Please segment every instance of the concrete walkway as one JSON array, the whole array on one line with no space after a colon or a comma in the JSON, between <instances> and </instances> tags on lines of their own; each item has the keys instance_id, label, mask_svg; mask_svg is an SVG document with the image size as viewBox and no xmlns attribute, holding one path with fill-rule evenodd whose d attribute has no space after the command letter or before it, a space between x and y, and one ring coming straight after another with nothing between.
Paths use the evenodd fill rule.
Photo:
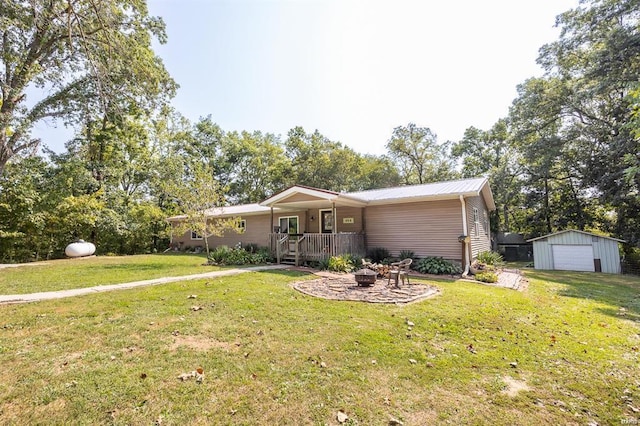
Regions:
<instances>
[{"instance_id":1,"label":"concrete walkway","mask_svg":"<svg viewBox=\"0 0 640 426\"><path fill-rule=\"evenodd\" d=\"M0 295L0 304L23 303L36 301L56 299L103 292L147 286L183 281L212 278L224 276L229 276L249 272L263 271L285 269L290 265L269 265L263 266L250 267L239 269L233 269L183 276L159 278L155 279L118 284L106 285L74 289L26 294L6 295Z\"/></svg>"}]
</instances>

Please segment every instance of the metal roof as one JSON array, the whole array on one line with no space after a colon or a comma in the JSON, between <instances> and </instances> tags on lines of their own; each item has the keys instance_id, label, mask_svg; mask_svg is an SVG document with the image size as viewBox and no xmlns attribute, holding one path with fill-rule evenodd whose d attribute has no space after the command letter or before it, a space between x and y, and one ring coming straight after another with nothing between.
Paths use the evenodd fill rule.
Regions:
<instances>
[{"instance_id":1,"label":"metal roof","mask_svg":"<svg viewBox=\"0 0 640 426\"><path fill-rule=\"evenodd\" d=\"M295 185L274 195L261 203L248 204L207 209L207 216L229 216L258 214L271 212L269 207L297 192L309 194L344 205L352 205L363 206L369 204L387 204L397 202L411 202L427 200L450 199L461 196L474 196L483 194L488 208L494 211L495 205L492 194L486 178L472 178L459 180L424 184L420 185L411 185L347 193L341 193L299 185ZM169 217L168 221L183 219L184 215ZM294 207L289 205L289 209L285 209L274 207L274 211L282 212Z\"/></svg>"},{"instance_id":2,"label":"metal roof","mask_svg":"<svg viewBox=\"0 0 640 426\"><path fill-rule=\"evenodd\" d=\"M209 216L226 216L245 215L267 213L272 210L268 207L262 206L259 204L256 203L252 204L248 204L220 207L207 209L205 213ZM186 217L185 215L178 215L166 219L169 221L182 219ZM274 211L281 211L281 209L274 208Z\"/></svg>"},{"instance_id":3,"label":"metal roof","mask_svg":"<svg viewBox=\"0 0 640 426\"><path fill-rule=\"evenodd\" d=\"M344 195L370 202L378 202L398 200L422 199L424 198L453 197L461 195L479 195L484 189L487 182L487 178L474 178L468 179L424 184L420 185L409 185L405 186L364 191L348 193ZM493 204L493 198L491 194L491 199L486 201L489 205Z\"/></svg>"},{"instance_id":4,"label":"metal roof","mask_svg":"<svg viewBox=\"0 0 640 426\"><path fill-rule=\"evenodd\" d=\"M527 240L527 242L531 242L543 239L570 232L574 232L587 235L611 240L623 243L627 242L624 240L614 238L589 232L571 229L566 230L560 231L553 233L534 238Z\"/></svg>"}]
</instances>

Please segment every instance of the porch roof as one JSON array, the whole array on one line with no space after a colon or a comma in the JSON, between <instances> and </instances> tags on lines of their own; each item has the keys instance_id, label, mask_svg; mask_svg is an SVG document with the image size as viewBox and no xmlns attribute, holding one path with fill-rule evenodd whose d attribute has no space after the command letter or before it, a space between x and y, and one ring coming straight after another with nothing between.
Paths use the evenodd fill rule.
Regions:
<instances>
[{"instance_id":1,"label":"porch roof","mask_svg":"<svg viewBox=\"0 0 640 426\"><path fill-rule=\"evenodd\" d=\"M337 206L341 206L362 207L366 205L366 201L350 196L352 195L327 190L300 185L294 185L276 194L260 203L261 206L269 207L273 207L277 206L287 208L319 208L333 205Z\"/></svg>"}]
</instances>

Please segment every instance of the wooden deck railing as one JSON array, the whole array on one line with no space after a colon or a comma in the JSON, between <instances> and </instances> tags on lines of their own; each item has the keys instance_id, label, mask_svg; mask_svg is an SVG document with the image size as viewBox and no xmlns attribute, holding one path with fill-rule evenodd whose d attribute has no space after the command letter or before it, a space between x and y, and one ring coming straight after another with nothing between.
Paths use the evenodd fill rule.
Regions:
<instances>
[{"instance_id":1,"label":"wooden deck railing","mask_svg":"<svg viewBox=\"0 0 640 426\"><path fill-rule=\"evenodd\" d=\"M290 236L287 234L276 234L269 234L269 247L279 263L282 259L282 257L288 254L295 255L297 264L307 261L319 261L334 256L345 254L353 254L361 256L365 255L364 235L355 233L341 233L333 234L307 233L301 236Z\"/></svg>"}]
</instances>

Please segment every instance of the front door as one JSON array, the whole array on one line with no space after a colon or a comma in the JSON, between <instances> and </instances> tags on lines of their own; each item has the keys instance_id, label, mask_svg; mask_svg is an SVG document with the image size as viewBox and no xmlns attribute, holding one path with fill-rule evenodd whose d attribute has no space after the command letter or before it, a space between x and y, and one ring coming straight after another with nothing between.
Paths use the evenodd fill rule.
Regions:
<instances>
[{"instance_id":1,"label":"front door","mask_svg":"<svg viewBox=\"0 0 640 426\"><path fill-rule=\"evenodd\" d=\"M320 226L321 224L321 233L332 233L333 231L333 214L331 210L322 210L324 211L320 211L321 221Z\"/></svg>"}]
</instances>

